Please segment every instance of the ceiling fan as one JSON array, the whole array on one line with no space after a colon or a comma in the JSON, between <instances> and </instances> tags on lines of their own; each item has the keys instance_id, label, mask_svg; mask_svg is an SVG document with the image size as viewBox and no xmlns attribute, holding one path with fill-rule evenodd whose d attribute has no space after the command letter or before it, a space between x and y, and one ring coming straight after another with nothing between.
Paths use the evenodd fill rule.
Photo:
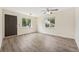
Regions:
<instances>
[{"instance_id":1,"label":"ceiling fan","mask_svg":"<svg viewBox=\"0 0 79 59\"><path fill-rule=\"evenodd\" d=\"M53 14L54 11L58 11L60 9L58 9L46 8L46 10L42 10L43 14Z\"/></svg>"}]
</instances>

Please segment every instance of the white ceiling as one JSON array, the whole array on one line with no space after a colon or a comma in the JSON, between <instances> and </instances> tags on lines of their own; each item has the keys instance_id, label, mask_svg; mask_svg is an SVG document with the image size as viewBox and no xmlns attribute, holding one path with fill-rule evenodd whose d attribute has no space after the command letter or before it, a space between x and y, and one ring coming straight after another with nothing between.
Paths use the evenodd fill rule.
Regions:
<instances>
[{"instance_id":1,"label":"white ceiling","mask_svg":"<svg viewBox=\"0 0 79 59\"><path fill-rule=\"evenodd\" d=\"M33 16L38 16L42 15L42 10L46 10L46 8L59 9L59 11L69 8L70 7L3 7L3 9L5 9L18 12L29 15L29 13L32 13Z\"/></svg>"}]
</instances>

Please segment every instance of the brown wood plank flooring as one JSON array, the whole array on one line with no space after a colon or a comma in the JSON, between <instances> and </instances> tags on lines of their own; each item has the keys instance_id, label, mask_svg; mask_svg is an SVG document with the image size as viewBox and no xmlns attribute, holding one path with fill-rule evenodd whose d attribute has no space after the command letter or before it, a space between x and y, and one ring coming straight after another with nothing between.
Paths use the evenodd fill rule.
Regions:
<instances>
[{"instance_id":1,"label":"brown wood plank flooring","mask_svg":"<svg viewBox=\"0 0 79 59\"><path fill-rule=\"evenodd\" d=\"M32 34L24 35L12 37L10 38L5 38L2 43L1 53L2 52L75 52L79 51L75 42L75 40L71 39L62 38L55 36L51 36L39 33L34 33Z\"/></svg>"}]
</instances>

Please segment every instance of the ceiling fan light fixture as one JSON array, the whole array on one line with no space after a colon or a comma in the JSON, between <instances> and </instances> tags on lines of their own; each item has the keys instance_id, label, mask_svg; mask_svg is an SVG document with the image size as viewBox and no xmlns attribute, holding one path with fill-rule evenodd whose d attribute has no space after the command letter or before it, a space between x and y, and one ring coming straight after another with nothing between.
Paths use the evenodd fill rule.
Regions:
<instances>
[{"instance_id":1,"label":"ceiling fan light fixture","mask_svg":"<svg viewBox=\"0 0 79 59\"><path fill-rule=\"evenodd\" d=\"M47 8L45 9L47 10L42 10L43 14L54 14L52 13L59 10L59 9Z\"/></svg>"}]
</instances>

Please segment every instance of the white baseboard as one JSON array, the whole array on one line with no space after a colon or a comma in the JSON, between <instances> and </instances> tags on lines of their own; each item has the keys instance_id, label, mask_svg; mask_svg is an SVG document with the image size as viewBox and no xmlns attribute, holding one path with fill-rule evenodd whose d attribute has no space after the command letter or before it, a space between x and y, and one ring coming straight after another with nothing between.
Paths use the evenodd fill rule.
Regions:
<instances>
[{"instance_id":1,"label":"white baseboard","mask_svg":"<svg viewBox=\"0 0 79 59\"><path fill-rule=\"evenodd\" d=\"M37 33L40 33L53 36L64 38L70 39L74 39L75 41L75 38L68 37L60 35L52 34L45 33L39 32Z\"/></svg>"}]
</instances>

